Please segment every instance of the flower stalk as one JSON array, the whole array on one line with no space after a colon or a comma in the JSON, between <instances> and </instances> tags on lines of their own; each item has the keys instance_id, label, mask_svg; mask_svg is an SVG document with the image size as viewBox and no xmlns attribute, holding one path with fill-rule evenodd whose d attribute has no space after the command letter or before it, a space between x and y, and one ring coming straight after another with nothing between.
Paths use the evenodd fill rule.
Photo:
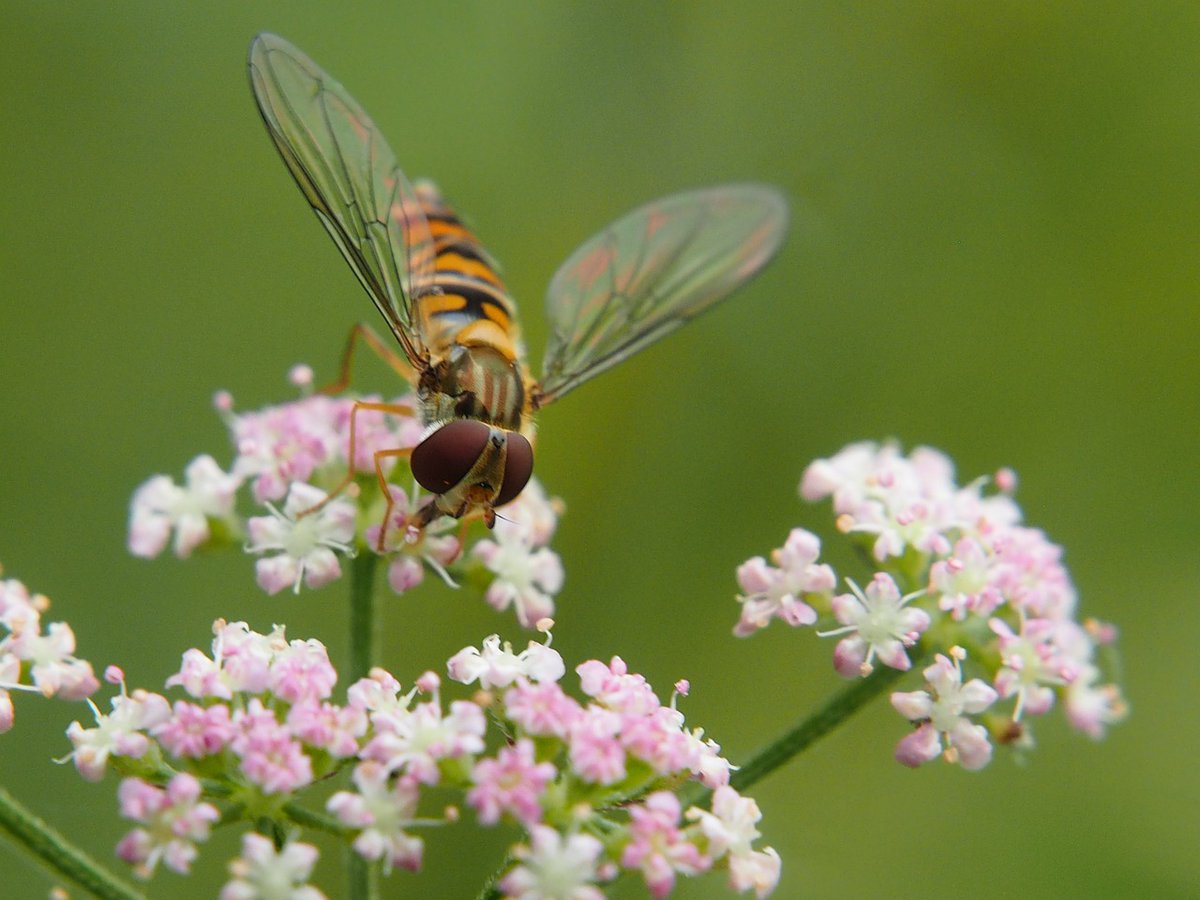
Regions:
<instances>
[{"instance_id":1,"label":"flower stalk","mask_svg":"<svg viewBox=\"0 0 1200 900\"><path fill-rule=\"evenodd\" d=\"M115 876L23 805L4 788L0 786L0 827L17 843L24 847L52 871L102 900L143 900L144 895L122 880Z\"/></svg>"},{"instance_id":2,"label":"flower stalk","mask_svg":"<svg viewBox=\"0 0 1200 900\"><path fill-rule=\"evenodd\" d=\"M350 643L350 673L352 682L366 677L377 661L378 644L374 588L377 556L368 549L361 548L358 554L351 562ZM379 893L378 867L355 852L352 846L345 847L350 900L377 900Z\"/></svg>"}]
</instances>

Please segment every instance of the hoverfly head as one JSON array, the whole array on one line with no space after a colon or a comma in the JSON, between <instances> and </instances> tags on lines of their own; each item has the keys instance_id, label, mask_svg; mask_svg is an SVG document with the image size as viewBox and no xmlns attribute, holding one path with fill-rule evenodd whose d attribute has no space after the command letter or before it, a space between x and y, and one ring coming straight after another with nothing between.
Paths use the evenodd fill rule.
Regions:
<instances>
[{"instance_id":1,"label":"hoverfly head","mask_svg":"<svg viewBox=\"0 0 1200 900\"><path fill-rule=\"evenodd\" d=\"M410 462L413 476L423 488L439 496L458 488L472 504L491 508L506 504L519 495L531 477L533 465L533 452L529 441L520 433L497 428L475 419L455 419L436 429L413 449Z\"/></svg>"}]
</instances>

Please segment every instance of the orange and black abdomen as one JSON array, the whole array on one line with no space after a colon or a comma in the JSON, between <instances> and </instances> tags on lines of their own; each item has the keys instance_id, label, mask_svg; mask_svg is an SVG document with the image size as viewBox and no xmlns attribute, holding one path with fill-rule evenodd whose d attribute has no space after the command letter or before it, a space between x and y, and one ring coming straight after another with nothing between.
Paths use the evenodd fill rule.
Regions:
<instances>
[{"instance_id":1,"label":"orange and black abdomen","mask_svg":"<svg viewBox=\"0 0 1200 900\"><path fill-rule=\"evenodd\" d=\"M517 359L519 338L515 316L515 306L488 255L474 234L462 223L431 182L421 180L414 188L433 238L435 257L434 281L440 291L415 298L416 314L425 343L436 357L449 351L453 345L491 347L513 362Z\"/></svg>"}]
</instances>

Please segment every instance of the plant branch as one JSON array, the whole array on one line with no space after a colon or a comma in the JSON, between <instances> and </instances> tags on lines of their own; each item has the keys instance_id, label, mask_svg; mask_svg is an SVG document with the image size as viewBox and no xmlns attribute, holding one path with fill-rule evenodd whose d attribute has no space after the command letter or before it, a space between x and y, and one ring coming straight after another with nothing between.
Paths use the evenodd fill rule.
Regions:
<instances>
[{"instance_id":1,"label":"plant branch","mask_svg":"<svg viewBox=\"0 0 1200 900\"><path fill-rule=\"evenodd\" d=\"M53 872L103 900L144 900L144 895L114 875L81 850L70 843L55 829L34 814L0 786L0 827L17 843L25 848Z\"/></svg>"}]
</instances>

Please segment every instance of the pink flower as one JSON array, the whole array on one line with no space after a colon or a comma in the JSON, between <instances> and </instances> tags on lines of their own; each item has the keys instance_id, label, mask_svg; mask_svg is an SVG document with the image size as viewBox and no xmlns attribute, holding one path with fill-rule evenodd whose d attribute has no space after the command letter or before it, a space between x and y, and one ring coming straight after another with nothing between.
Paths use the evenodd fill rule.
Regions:
<instances>
[{"instance_id":1,"label":"pink flower","mask_svg":"<svg viewBox=\"0 0 1200 900\"><path fill-rule=\"evenodd\" d=\"M660 791L649 795L642 803L629 806L631 821L629 827L630 840L622 852L621 863L622 867L640 869L652 896L659 898L667 896L674 888L676 871L691 876L707 870L712 862L678 828L681 809L678 798L670 792Z\"/></svg>"},{"instance_id":2,"label":"pink flower","mask_svg":"<svg viewBox=\"0 0 1200 900\"><path fill-rule=\"evenodd\" d=\"M426 565L449 585L457 587L446 568L461 556L462 548L458 534L460 524L447 517L440 517L419 531L413 529L413 518L425 504L420 498L419 489L415 484L411 496L395 485L389 485L388 490L394 504L384 537L383 553L391 557L387 574L388 583L396 593L402 594L423 583ZM366 541L373 550L377 548L382 524L372 524L365 531Z\"/></svg>"},{"instance_id":3,"label":"pink flower","mask_svg":"<svg viewBox=\"0 0 1200 900\"><path fill-rule=\"evenodd\" d=\"M701 762L696 746L682 728L684 720L683 715L673 708L660 706L648 714L640 715L627 715L623 717L619 737L622 745L630 755L648 763L657 773L665 775L680 771L697 771Z\"/></svg>"},{"instance_id":4,"label":"pink flower","mask_svg":"<svg viewBox=\"0 0 1200 900\"><path fill-rule=\"evenodd\" d=\"M898 743L895 758L904 765L915 767L936 757L941 753L944 740L948 761L961 763L965 770L982 769L990 761L992 748L985 728L972 722L967 716L980 714L997 700L997 692L980 679L974 679L963 685L961 663L966 652L956 647L951 650L951 658L938 653L935 662L924 670L929 691L897 692L890 696L894 708L908 719L922 724Z\"/></svg>"},{"instance_id":5,"label":"pink flower","mask_svg":"<svg viewBox=\"0 0 1200 900\"><path fill-rule=\"evenodd\" d=\"M930 591L940 593L939 608L948 613L957 621L963 621L969 612L987 618L1004 600L1003 594L994 582L996 574L993 560L980 542L974 538L966 537L956 542L952 556L934 563L930 570Z\"/></svg>"},{"instance_id":6,"label":"pink flower","mask_svg":"<svg viewBox=\"0 0 1200 900\"><path fill-rule=\"evenodd\" d=\"M148 826L130 831L117 845L117 855L134 866L139 878L149 878L160 861L169 868L181 874L187 874L196 855L195 843L207 840L211 826L219 817L219 811L209 803L200 802L201 786L197 778L185 773L174 776L164 789L153 786L138 778L127 778L122 781L118 792L122 815Z\"/></svg>"},{"instance_id":7,"label":"pink flower","mask_svg":"<svg viewBox=\"0 0 1200 900\"><path fill-rule=\"evenodd\" d=\"M994 583L1009 603L1030 617L1060 620L1073 617L1077 603L1076 591L1068 573L1062 563L1062 548L1048 540L1043 532L1037 529L1018 527L1010 527L997 534L993 539L997 559Z\"/></svg>"},{"instance_id":8,"label":"pink flower","mask_svg":"<svg viewBox=\"0 0 1200 900\"><path fill-rule=\"evenodd\" d=\"M504 707L506 717L521 728L528 735L537 737L552 736L563 740L568 736L575 723L583 716L583 710L577 701L565 694L560 686L554 681L538 684L522 680L504 693Z\"/></svg>"},{"instance_id":9,"label":"pink flower","mask_svg":"<svg viewBox=\"0 0 1200 900\"><path fill-rule=\"evenodd\" d=\"M569 757L572 771L584 780L596 784L608 785L617 783L626 776L625 751L618 737L622 726L621 714L591 705L573 725L569 739Z\"/></svg>"},{"instance_id":10,"label":"pink flower","mask_svg":"<svg viewBox=\"0 0 1200 900\"><path fill-rule=\"evenodd\" d=\"M204 707L184 701L176 701L170 718L154 726L150 731L168 751L178 758L199 758L217 753L229 743L234 733L229 708L223 704Z\"/></svg>"},{"instance_id":11,"label":"pink flower","mask_svg":"<svg viewBox=\"0 0 1200 900\"><path fill-rule=\"evenodd\" d=\"M255 696L244 710L236 711L233 720L235 733L230 746L240 758L240 768L247 778L267 794L288 793L313 782L312 762L285 726L278 722L274 712L264 707L259 699Z\"/></svg>"},{"instance_id":12,"label":"pink flower","mask_svg":"<svg viewBox=\"0 0 1200 900\"><path fill-rule=\"evenodd\" d=\"M497 517L495 529L501 532L514 531L525 542L534 548L548 545L557 527L557 522L564 510L563 501L558 497L548 498L537 476L531 478L516 500L505 506Z\"/></svg>"},{"instance_id":13,"label":"pink flower","mask_svg":"<svg viewBox=\"0 0 1200 900\"><path fill-rule=\"evenodd\" d=\"M658 708L660 704L652 689L643 676L636 673L630 674L625 663L620 657L614 656L608 666L597 660L589 660L576 667L583 692L607 708L626 713L647 714Z\"/></svg>"},{"instance_id":14,"label":"pink flower","mask_svg":"<svg viewBox=\"0 0 1200 900\"><path fill-rule=\"evenodd\" d=\"M269 688L278 697L292 704L308 701L319 701L329 698L338 676L329 660L325 646L314 638L306 641L294 640L275 654L270 664L269 677Z\"/></svg>"},{"instance_id":15,"label":"pink flower","mask_svg":"<svg viewBox=\"0 0 1200 900\"><path fill-rule=\"evenodd\" d=\"M3 642L4 650L17 659L29 665L29 676L44 697L58 696L64 699L81 700L92 694L100 687L90 663L73 656L76 646L74 634L68 623L56 622L47 626L44 634L40 634L36 624L13 634Z\"/></svg>"},{"instance_id":16,"label":"pink flower","mask_svg":"<svg viewBox=\"0 0 1200 900\"><path fill-rule=\"evenodd\" d=\"M1064 699L1068 720L1073 727L1082 731L1094 740L1103 739L1108 725L1121 721L1128 716L1128 706L1122 696L1119 687L1114 684L1098 684L1101 670L1087 663L1076 678L1067 686Z\"/></svg>"},{"instance_id":17,"label":"pink flower","mask_svg":"<svg viewBox=\"0 0 1200 900\"><path fill-rule=\"evenodd\" d=\"M407 711L412 695L400 695L401 685L390 673L379 667L374 667L367 677L363 678L351 685L347 692L349 705L373 713L380 713L384 715L395 715Z\"/></svg>"},{"instance_id":18,"label":"pink flower","mask_svg":"<svg viewBox=\"0 0 1200 900\"><path fill-rule=\"evenodd\" d=\"M853 593L834 596L832 603L833 614L844 627L823 634L822 636L849 634L838 643L834 656L835 668L843 677L852 678L869 674L873 670L872 661L876 656L886 665L905 672L911 665L905 649L916 643L920 634L929 627L931 620L926 612L918 608L905 608L905 604L918 594L902 597L892 577L884 573L877 573L864 593L854 582L848 580Z\"/></svg>"},{"instance_id":19,"label":"pink flower","mask_svg":"<svg viewBox=\"0 0 1200 900\"><path fill-rule=\"evenodd\" d=\"M31 596L26 586L15 579L0 580L0 625L8 629L14 636L19 635L28 629L40 629L40 616L49 606L49 600L43 595Z\"/></svg>"},{"instance_id":20,"label":"pink flower","mask_svg":"<svg viewBox=\"0 0 1200 900\"><path fill-rule=\"evenodd\" d=\"M1052 707L1055 696L1052 686L1062 686L1074 680L1079 671L1079 663L1063 651L1057 640L1063 632L1058 623L1043 619L1026 619L1022 616L1019 633L1014 633L1008 624L999 618L990 619L989 626L997 636L1002 665L994 677L993 682L1000 696L1006 698L1015 696L1017 700L1013 715L1014 722L1024 714L1043 715Z\"/></svg>"},{"instance_id":21,"label":"pink flower","mask_svg":"<svg viewBox=\"0 0 1200 900\"><path fill-rule=\"evenodd\" d=\"M276 651L286 645L282 629L265 636L252 631L245 622L228 623L219 619L212 625L216 637L212 645L213 655L211 660L198 649L189 649L183 654L181 670L167 680L167 686L182 686L190 695L199 699L212 698L229 700L235 692L260 693L266 690L269 682L271 661Z\"/></svg>"},{"instance_id":22,"label":"pink flower","mask_svg":"<svg viewBox=\"0 0 1200 900\"><path fill-rule=\"evenodd\" d=\"M471 776L475 786L468 792L466 800L477 810L480 821L487 826L497 823L502 813L507 812L527 827L537 823L541 816L542 810L539 798L556 774L555 766L549 762L535 763L534 746L531 740L522 737L514 745L500 748L495 759L483 759L476 763Z\"/></svg>"},{"instance_id":23,"label":"pink flower","mask_svg":"<svg viewBox=\"0 0 1200 900\"><path fill-rule=\"evenodd\" d=\"M878 561L902 555L908 546L929 553L945 553L950 547L946 532L961 525L953 466L948 457L932 448L917 447L905 458L895 444L877 445L866 442L848 446L830 460L818 460L807 468L801 484L801 496L810 501L832 494L840 531L874 534L873 553Z\"/></svg>"},{"instance_id":24,"label":"pink flower","mask_svg":"<svg viewBox=\"0 0 1200 900\"><path fill-rule=\"evenodd\" d=\"M487 726L483 711L474 703L456 701L450 705L450 714L444 717L437 702L419 703L411 711L397 708L389 712L375 712L371 717L376 733L361 753L364 758L374 759L384 764L390 772L399 772L426 784L436 784L440 779L439 760L453 759L481 752L484 748L482 737Z\"/></svg>"},{"instance_id":25,"label":"pink flower","mask_svg":"<svg viewBox=\"0 0 1200 900\"><path fill-rule=\"evenodd\" d=\"M324 750L336 758L348 758L356 755L359 750L359 738L366 734L368 725L367 716L364 710L353 706L341 707L327 702L323 703L311 700L302 702L292 707L287 713L287 727L292 734L308 745Z\"/></svg>"},{"instance_id":26,"label":"pink flower","mask_svg":"<svg viewBox=\"0 0 1200 900\"><path fill-rule=\"evenodd\" d=\"M776 566L771 566L761 557L756 557L741 565L737 572L738 583L744 594L737 599L742 605L741 618L733 633L739 636L746 636L764 627L776 616L791 626L815 624L818 614L803 598L805 594L830 594L836 582L833 571L828 565L816 563L820 549L820 541L808 531L798 528L791 531L784 546L771 554Z\"/></svg>"}]
</instances>

